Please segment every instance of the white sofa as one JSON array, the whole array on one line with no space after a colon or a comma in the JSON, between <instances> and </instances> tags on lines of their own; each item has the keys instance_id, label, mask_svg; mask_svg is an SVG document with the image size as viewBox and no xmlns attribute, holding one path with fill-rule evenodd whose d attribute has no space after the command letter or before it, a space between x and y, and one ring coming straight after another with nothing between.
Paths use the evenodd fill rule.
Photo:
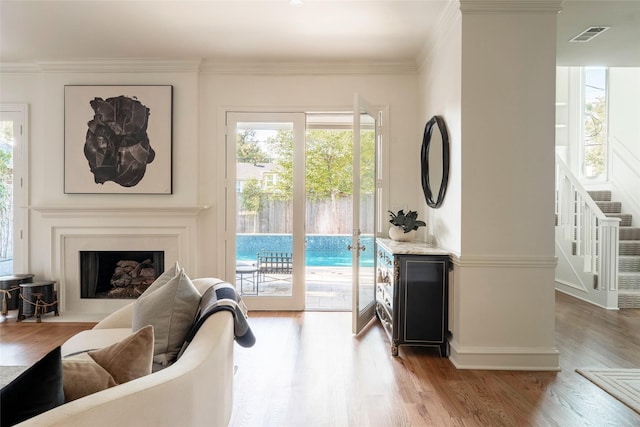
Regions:
<instances>
[{"instance_id":1,"label":"white sofa","mask_svg":"<svg viewBox=\"0 0 640 427\"><path fill-rule=\"evenodd\" d=\"M228 425L232 409L233 378L234 320L233 314L228 311L220 311L208 317L184 352L176 362L161 370L145 376L64 404L18 424L22 427L33 426L95 427L158 426L211 427ZM133 302L102 320L93 329L81 332L69 339L62 347L63 356L83 350L101 348L116 343L132 333ZM201 296L210 286L221 283L220 279L192 279Z\"/></svg>"}]
</instances>

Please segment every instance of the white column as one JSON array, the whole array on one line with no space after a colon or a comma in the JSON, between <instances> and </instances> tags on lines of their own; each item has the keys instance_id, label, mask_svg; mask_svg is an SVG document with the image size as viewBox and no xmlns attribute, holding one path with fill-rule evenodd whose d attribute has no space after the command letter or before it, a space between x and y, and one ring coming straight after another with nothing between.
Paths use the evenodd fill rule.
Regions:
<instances>
[{"instance_id":1,"label":"white column","mask_svg":"<svg viewBox=\"0 0 640 427\"><path fill-rule=\"evenodd\" d=\"M461 127L461 249L454 261L454 284L451 292L454 328L451 344L451 360L457 366L463 368L556 370L560 366L554 338L554 280L555 258L554 239L555 103L556 17L561 1L487 1L461 0L462 24Z\"/></svg>"}]
</instances>

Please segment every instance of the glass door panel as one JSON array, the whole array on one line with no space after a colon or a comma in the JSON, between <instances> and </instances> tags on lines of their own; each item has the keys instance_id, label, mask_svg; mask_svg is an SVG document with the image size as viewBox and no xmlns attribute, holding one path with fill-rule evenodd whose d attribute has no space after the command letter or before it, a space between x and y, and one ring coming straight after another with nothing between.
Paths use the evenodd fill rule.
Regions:
<instances>
[{"instance_id":1,"label":"glass door panel","mask_svg":"<svg viewBox=\"0 0 640 427\"><path fill-rule=\"evenodd\" d=\"M351 245L353 193L353 112L324 112L322 113L307 113L306 122L306 161L305 165L306 181L306 310L339 311L352 311L352 254L347 248Z\"/></svg>"},{"instance_id":2,"label":"glass door panel","mask_svg":"<svg viewBox=\"0 0 640 427\"><path fill-rule=\"evenodd\" d=\"M377 114L360 98L356 95L354 121L354 161L353 165L354 173L354 212L353 219L354 225L352 237L353 267L353 332L358 333L374 316L375 310L375 230L376 160L377 127L376 118Z\"/></svg>"},{"instance_id":3,"label":"glass door panel","mask_svg":"<svg viewBox=\"0 0 640 427\"><path fill-rule=\"evenodd\" d=\"M26 271L25 245L23 243L27 239L25 199L26 176L25 147L26 138L22 128L26 129L27 107L11 104L0 104L0 276L23 273Z\"/></svg>"},{"instance_id":4,"label":"glass door panel","mask_svg":"<svg viewBox=\"0 0 640 427\"><path fill-rule=\"evenodd\" d=\"M304 273L304 199L300 200L304 195L304 114L228 113L227 153L228 157L227 186L227 236L232 229L234 238L227 241L227 277L234 277L236 286L248 307L252 309L302 309L304 305L304 280L295 281L297 276Z\"/></svg>"},{"instance_id":5,"label":"glass door panel","mask_svg":"<svg viewBox=\"0 0 640 427\"><path fill-rule=\"evenodd\" d=\"M6 113L4 117L0 116L0 226L0 276L13 274L13 231L14 227L13 214L13 148L15 144L15 135L14 122Z\"/></svg>"}]
</instances>

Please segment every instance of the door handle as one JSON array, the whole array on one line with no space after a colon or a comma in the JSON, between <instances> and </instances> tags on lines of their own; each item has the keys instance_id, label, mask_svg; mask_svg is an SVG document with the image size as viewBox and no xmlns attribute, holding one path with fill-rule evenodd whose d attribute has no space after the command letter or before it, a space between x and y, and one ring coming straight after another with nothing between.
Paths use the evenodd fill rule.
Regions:
<instances>
[{"instance_id":1,"label":"door handle","mask_svg":"<svg viewBox=\"0 0 640 427\"><path fill-rule=\"evenodd\" d=\"M356 248L360 251L364 252L366 249L365 245L363 245L359 247ZM347 245L347 249L350 251L351 251L357 247L350 246L352 245Z\"/></svg>"}]
</instances>

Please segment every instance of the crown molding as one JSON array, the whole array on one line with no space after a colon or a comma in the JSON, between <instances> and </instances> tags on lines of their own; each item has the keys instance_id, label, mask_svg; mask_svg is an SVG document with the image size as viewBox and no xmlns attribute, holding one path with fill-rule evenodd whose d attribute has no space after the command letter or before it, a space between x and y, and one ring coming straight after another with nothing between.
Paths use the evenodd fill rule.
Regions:
<instances>
[{"instance_id":1,"label":"crown molding","mask_svg":"<svg viewBox=\"0 0 640 427\"><path fill-rule=\"evenodd\" d=\"M41 72L41 68L35 63L20 63L17 62L13 63L0 63L0 74L22 74L37 73Z\"/></svg>"},{"instance_id":2,"label":"crown molding","mask_svg":"<svg viewBox=\"0 0 640 427\"><path fill-rule=\"evenodd\" d=\"M368 74L374 75L395 74L416 74L418 65L413 61L379 62L374 61L370 62L333 62L329 61L321 62L312 62L302 61L298 62L252 61L221 61L207 60L201 66L199 70L203 73L226 75L322 75L331 74L335 75Z\"/></svg>"},{"instance_id":3,"label":"crown molding","mask_svg":"<svg viewBox=\"0 0 640 427\"><path fill-rule=\"evenodd\" d=\"M119 72L126 73L147 73L198 72L200 67L201 59L174 60L170 59L155 59L117 58L112 59L67 60L61 61L37 61L25 63L14 63L2 64L0 67L1 73L34 73L43 72L52 73L61 72L84 73L115 73Z\"/></svg>"},{"instance_id":4,"label":"crown molding","mask_svg":"<svg viewBox=\"0 0 640 427\"><path fill-rule=\"evenodd\" d=\"M92 60L70 61L56 61L38 62L44 72L74 72L105 73L124 72L143 73L152 72L156 73L163 72L197 72L201 63L201 59L185 60L159 59L96 59Z\"/></svg>"},{"instance_id":5,"label":"crown molding","mask_svg":"<svg viewBox=\"0 0 640 427\"><path fill-rule=\"evenodd\" d=\"M419 69L423 68L426 61L430 58L433 53L438 51L440 47L449 37L451 31L455 28L454 23L461 17L460 10L458 1L450 1L439 17L431 33L431 34L435 34L434 40L432 39L425 40L422 48L416 59Z\"/></svg>"},{"instance_id":6,"label":"crown molding","mask_svg":"<svg viewBox=\"0 0 640 427\"><path fill-rule=\"evenodd\" d=\"M460 9L463 14L482 13L549 13L553 14L558 13L562 10L561 4L563 0L460 0Z\"/></svg>"},{"instance_id":7,"label":"crown molding","mask_svg":"<svg viewBox=\"0 0 640 427\"><path fill-rule=\"evenodd\" d=\"M184 72L225 75L362 75L416 74L418 68L414 60L402 61L373 61L369 62L333 61L316 62L304 61L295 62L203 60L199 59L186 60L138 59L94 59L90 60L40 61L20 63L0 63L0 72L5 73L94 73L157 73Z\"/></svg>"}]
</instances>

